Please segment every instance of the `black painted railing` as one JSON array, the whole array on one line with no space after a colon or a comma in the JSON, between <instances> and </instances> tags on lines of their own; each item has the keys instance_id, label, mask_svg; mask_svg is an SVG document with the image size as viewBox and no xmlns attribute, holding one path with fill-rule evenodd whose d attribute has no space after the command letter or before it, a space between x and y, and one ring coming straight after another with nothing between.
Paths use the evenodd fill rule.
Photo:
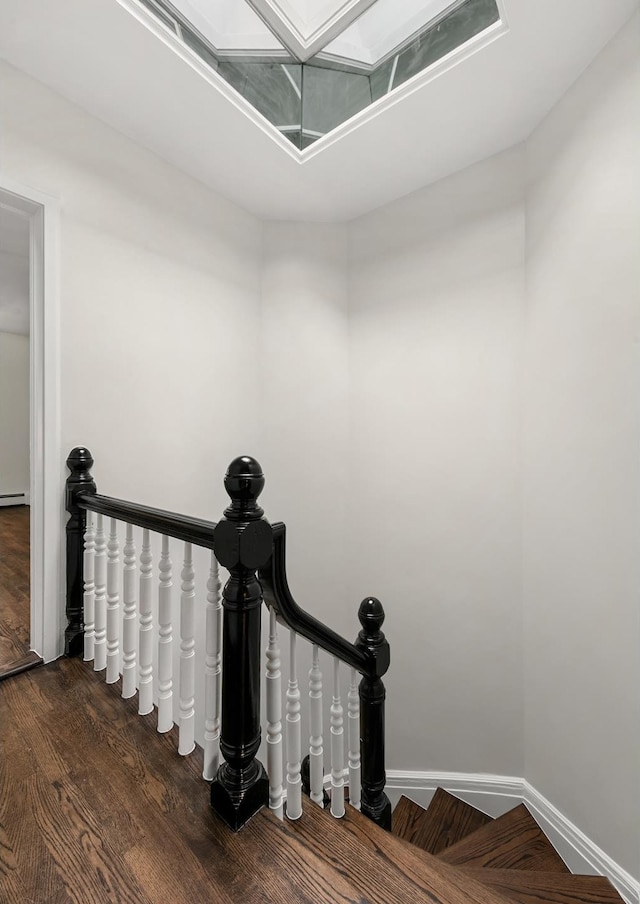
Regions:
<instances>
[{"instance_id":1,"label":"black painted railing","mask_svg":"<svg viewBox=\"0 0 640 904\"><path fill-rule=\"evenodd\" d=\"M222 713L220 748L225 759L211 785L211 807L234 829L238 829L259 809L268 803L268 777L257 756L261 740L260 708L261 614L263 602L274 609L280 622L360 673L360 735L362 778L362 812L382 827L391 828L391 807L384 790L385 689L382 679L390 664L389 646L381 629L384 618L383 607L376 598L365 598L357 612L362 628L353 644L304 611L294 600L287 584L285 556L285 524L270 525L257 501L266 481L258 461L249 457L236 458L229 466L224 483L231 502L220 523L208 522L98 494L91 470L93 459L87 448L77 447L66 460L70 471L66 486L67 532L67 582L65 652L70 656L82 654L84 627L83 598L83 560L87 510L212 550L218 562L230 571L223 593Z\"/></svg>"}]
</instances>

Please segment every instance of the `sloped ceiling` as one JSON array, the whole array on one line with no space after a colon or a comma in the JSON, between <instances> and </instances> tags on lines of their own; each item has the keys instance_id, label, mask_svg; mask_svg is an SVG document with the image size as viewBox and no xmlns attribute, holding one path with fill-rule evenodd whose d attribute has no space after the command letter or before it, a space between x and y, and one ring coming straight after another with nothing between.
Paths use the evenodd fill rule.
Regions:
<instances>
[{"instance_id":1,"label":"sloped ceiling","mask_svg":"<svg viewBox=\"0 0 640 904\"><path fill-rule=\"evenodd\" d=\"M636 9L640 0L502 0L507 30L460 62L444 62L402 86L319 141L302 155L222 80L189 51L185 50L134 0L4 0L0 6L0 55L145 147L263 219L332 221L349 220L523 140Z\"/></svg>"}]
</instances>

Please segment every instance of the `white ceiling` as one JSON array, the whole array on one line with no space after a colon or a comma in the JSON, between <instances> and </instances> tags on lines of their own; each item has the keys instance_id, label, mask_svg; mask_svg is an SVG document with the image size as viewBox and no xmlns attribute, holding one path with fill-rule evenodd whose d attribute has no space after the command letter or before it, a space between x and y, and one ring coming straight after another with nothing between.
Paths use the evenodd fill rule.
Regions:
<instances>
[{"instance_id":1,"label":"white ceiling","mask_svg":"<svg viewBox=\"0 0 640 904\"><path fill-rule=\"evenodd\" d=\"M508 29L474 45L476 50L461 61L446 58L335 130L301 154L223 81L133 0L2 0L0 7L0 55L195 178L264 219L332 221L351 219L523 140L639 5L639 0L502 0Z\"/></svg>"}]
</instances>

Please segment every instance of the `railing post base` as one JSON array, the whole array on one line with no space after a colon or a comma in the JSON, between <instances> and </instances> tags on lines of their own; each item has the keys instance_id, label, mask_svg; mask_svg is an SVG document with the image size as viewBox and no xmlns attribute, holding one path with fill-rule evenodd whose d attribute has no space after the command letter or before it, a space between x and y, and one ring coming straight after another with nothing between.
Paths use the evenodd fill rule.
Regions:
<instances>
[{"instance_id":1,"label":"railing post base","mask_svg":"<svg viewBox=\"0 0 640 904\"><path fill-rule=\"evenodd\" d=\"M210 800L211 806L214 811L233 831L237 831L245 825L251 817L263 807L269 804L269 781L265 768L258 760L254 760L243 778L242 783L238 788L235 775L230 775L229 764L223 764L211 785Z\"/></svg>"},{"instance_id":2,"label":"railing post base","mask_svg":"<svg viewBox=\"0 0 640 904\"><path fill-rule=\"evenodd\" d=\"M391 804L386 794L382 792L379 797L374 806L370 806L362 800L361 805L361 812L370 819L382 828L389 831L391 830L392 820L392 815Z\"/></svg>"}]
</instances>

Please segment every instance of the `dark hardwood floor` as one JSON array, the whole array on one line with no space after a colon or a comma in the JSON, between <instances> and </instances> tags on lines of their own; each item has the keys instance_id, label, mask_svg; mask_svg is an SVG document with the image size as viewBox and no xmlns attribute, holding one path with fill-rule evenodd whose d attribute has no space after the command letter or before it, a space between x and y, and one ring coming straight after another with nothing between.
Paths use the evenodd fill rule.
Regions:
<instances>
[{"instance_id":1,"label":"dark hardwood floor","mask_svg":"<svg viewBox=\"0 0 640 904\"><path fill-rule=\"evenodd\" d=\"M184 759L177 754L178 729L159 735L156 730L157 713L138 717L136 697L122 701L120 682L111 685L79 659L64 659L8 679L0 684L0 757L0 901L7 904L254 904L505 904L502 895L438 862L423 862L424 853L385 832L350 808L339 824L314 804L305 803L305 818L296 823L280 822L264 808L236 835L209 808L209 785L201 778L202 751Z\"/></svg>"},{"instance_id":2,"label":"dark hardwood floor","mask_svg":"<svg viewBox=\"0 0 640 904\"><path fill-rule=\"evenodd\" d=\"M200 751L186 759L178 756L176 730L160 735L155 731L156 716L138 717L135 702L120 699L120 683L111 686L79 659L61 659L42 668L7 679L0 686L2 773L0 783L0 901L9 902L104 904L111 902L182 904L264 900L242 858L231 858L238 839L215 825L208 806L208 787L201 778L202 756ZM237 889L237 898L222 890L221 886Z\"/></svg>"},{"instance_id":3,"label":"dark hardwood floor","mask_svg":"<svg viewBox=\"0 0 640 904\"><path fill-rule=\"evenodd\" d=\"M30 650L30 506L0 507L0 679L40 664L43 660Z\"/></svg>"}]
</instances>

